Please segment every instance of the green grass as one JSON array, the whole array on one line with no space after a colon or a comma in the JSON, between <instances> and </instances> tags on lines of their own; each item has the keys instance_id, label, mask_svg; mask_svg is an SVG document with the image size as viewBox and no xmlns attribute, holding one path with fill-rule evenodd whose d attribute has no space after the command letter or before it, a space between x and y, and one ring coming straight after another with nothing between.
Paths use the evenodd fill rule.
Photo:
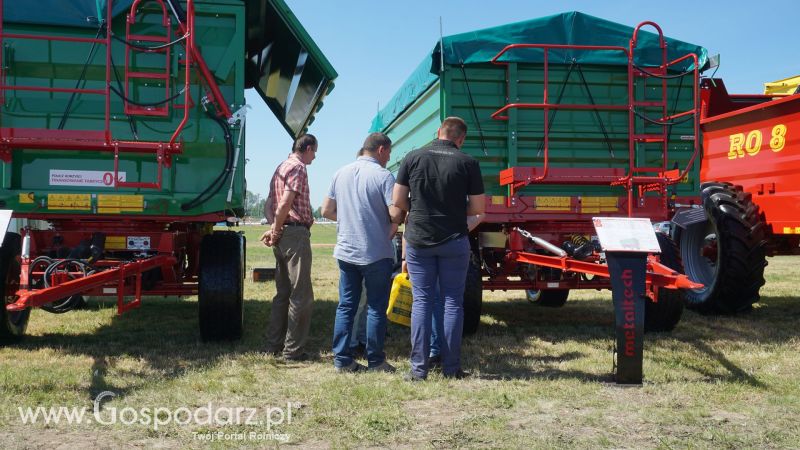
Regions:
<instances>
[{"instance_id":1,"label":"green grass","mask_svg":"<svg viewBox=\"0 0 800 450\"><path fill-rule=\"evenodd\" d=\"M3 448L55 446L72 447L206 447L194 438L193 431L264 431L264 427L242 426L170 425L156 430L143 425L22 425L17 412L18 406L91 406L91 398L106 389L118 394L105 408L196 408L206 405L257 408L262 418L268 407L294 405L293 421L271 430L290 434L290 443L305 447L386 447L621 448L797 448L800 434L800 303L796 298L797 257L771 258L761 302L749 315L711 319L687 311L674 333L646 336L643 387L619 387L611 382L612 312L609 293L589 291L572 293L566 307L546 310L529 305L518 292L486 293L480 332L464 340L462 365L476 376L462 381L447 380L434 373L426 383L408 384L397 374L338 375L333 370L330 349L338 276L330 245L314 246L313 282L316 295L310 349L320 352L320 359L310 363L289 363L261 354L274 284L246 282L246 332L241 342L204 344L198 340L196 300L147 298L141 308L117 318L113 302L91 302L88 309L57 316L34 310L26 339L17 345L0 349L0 439ZM408 371L409 330L392 324L386 350L390 361L402 372ZM271 251L257 241L264 227L243 227L248 239L248 267L272 265ZM246 440L210 443L213 448L277 446L275 441ZM336 240L334 226L316 226L311 230L315 244L330 244Z\"/></svg>"}]
</instances>

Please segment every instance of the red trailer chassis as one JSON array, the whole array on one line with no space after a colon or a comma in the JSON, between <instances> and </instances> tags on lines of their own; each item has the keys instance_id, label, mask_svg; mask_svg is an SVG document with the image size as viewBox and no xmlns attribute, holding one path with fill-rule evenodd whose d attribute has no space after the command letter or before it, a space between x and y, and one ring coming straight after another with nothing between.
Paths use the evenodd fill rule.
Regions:
<instances>
[{"instance_id":1,"label":"red trailer chassis","mask_svg":"<svg viewBox=\"0 0 800 450\"><path fill-rule=\"evenodd\" d=\"M178 223L165 226L167 218L153 218L149 221L109 222L78 218L53 222L54 230L22 230L22 245L20 283L16 301L5 306L10 311L20 311L34 307L40 307L75 295L108 296L116 297L118 314L140 306L142 295L185 296L197 294L198 257L202 237L210 231L203 221L214 221L222 218L215 216L203 217L196 223ZM37 257L47 258L49 263L70 260L60 249L72 250L91 240L98 233L102 233L104 242L103 259L90 261L92 271L78 270L65 263L46 274L45 265L35 263ZM135 297L127 303L125 297Z\"/></svg>"}]
</instances>

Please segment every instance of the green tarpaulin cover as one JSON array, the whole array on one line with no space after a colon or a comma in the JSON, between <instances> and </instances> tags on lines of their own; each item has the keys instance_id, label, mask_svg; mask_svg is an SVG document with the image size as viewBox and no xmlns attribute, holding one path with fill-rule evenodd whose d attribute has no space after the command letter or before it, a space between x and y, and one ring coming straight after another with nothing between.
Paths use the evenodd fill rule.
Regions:
<instances>
[{"instance_id":1,"label":"green tarpaulin cover","mask_svg":"<svg viewBox=\"0 0 800 450\"><path fill-rule=\"evenodd\" d=\"M37 0L33 1L17 0L3 0L4 12L4 22L68 26L97 28L99 23L98 18L105 19L107 4L106 0ZM113 16L129 9L134 0L117 0L113 2Z\"/></svg>"},{"instance_id":2,"label":"green tarpaulin cover","mask_svg":"<svg viewBox=\"0 0 800 450\"><path fill-rule=\"evenodd\" d=\"M634 28L574 11L445 37L442 41L444 64L452 65L487 63L507 45L521 43L617 46L628 48ZM422 62L388 103L373 119L371 131L383 131L424 92L438 80L441 53L438 42L433 50ZM568 64L574 58L582 64L628 65L627 56L619 51L606 51L550 50L548 57L549 62ZM646 27L638 34L635 64L642 66L657 66L661 64L661 52L656 34L649 32L653 27ZM666 38L669 61L692 52L697 54L699 65L702 69L707 64L707 50L700 46L672 39ZM505 53L501 61L537 63L542 62L543 51L539 49L523 49ZM686 70L692 63L674 66L674 70Z\"/></svg>"}]
</instances>

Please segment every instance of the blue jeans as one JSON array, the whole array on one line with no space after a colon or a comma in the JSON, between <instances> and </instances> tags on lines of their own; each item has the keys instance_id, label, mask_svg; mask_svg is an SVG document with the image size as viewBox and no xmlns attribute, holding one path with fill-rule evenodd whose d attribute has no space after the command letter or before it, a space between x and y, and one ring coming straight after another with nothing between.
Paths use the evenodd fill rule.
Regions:
<instances>
[{"instance_id":1,"label":"blue jeans","mask_svg":"<svg viewBox=\"0 0 800 450\"><path fill-rule=\"evenodd\" d=\"M443 345L444 333L444 304L443 297L440 295L438 285L437 286L435 297L433 304L431 334L429 357L437 357L441 355L441 349Z\"/></svg>"},{"instance_id":2,"label":"blue jeans","mask_svg":"<svg viewBox=\"0 0 800 450\"><path fill-rule=\"evenodd\" d=\"M352 330L350 346L354 352L360 344L366 347L367 340L366 336L367 308L366 290L362 285L362 292L354 319L353 329Z\"/></svg>"},{"instance_id":3,"label":"blue jeans","mask_svg":"<svg viewBox=\"0 0 800 450\"><path fill-rule=\"evenodd\" d=\"M384 342L386 331L386 312L391 285L392 259L386 258L367 265L357 265L338 260L340 270L339 291L339 304L336 311L333 340L334 367L345 367L351 365L353 361L350 344L354 319L361 295L362 284L366 287L368 311L367 316L367 358L369 367L376 367L385 361Z\"/></svg>"},{"instance_id":4,"label":"blue jeans","mask_svg":"<svg viewBox=\"0 0 800 450\"><path fill-rule=\"evenodd\" d=\"M438 286L439 294L444 304L443 325L444 336L440 350L443 374L447 375L457 373L461 368L460 355L463 326L463 297L470 254L469 239L465 236L431 248L417 248L407 243L406 258L410 278L412 283L413 303L411 319L411 370L414 375L423 378L427 377L431 335L431 322Z\"/></svg>"}]
</instances>

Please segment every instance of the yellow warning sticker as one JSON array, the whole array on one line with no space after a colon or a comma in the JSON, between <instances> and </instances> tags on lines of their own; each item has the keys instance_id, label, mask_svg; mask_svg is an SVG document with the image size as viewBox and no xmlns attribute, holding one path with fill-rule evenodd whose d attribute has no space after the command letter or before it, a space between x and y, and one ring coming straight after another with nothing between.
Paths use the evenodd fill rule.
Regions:
<instances>
[{"instance_id":1,"label":"yellow warning sticker","mask_svg":"<svg viewBox=\"0 0 800 450\"><path fill-rule=\"evenodd\" d=\"M581 213L618 212L618 198L614 197L582 197L581 202Z\"/></svg>"},{"instance_id":2,"label":"yellow warning sticker","mask_svg":"<svg viewBox=\"0 0 800 450\"><path fill-rule=\"evenodd\" d=\"M505 203L505 197L503 196L492 196L492 204L495 205L501 205Z\"/></svg>"},{"instance_id":3,"label":"yellow warning sticker","mask_svg":"<svg viewBox=\"0 0 800 450\"><path fill-rule=\"evenodd\" d=\"M91 194L48 194L47 207L51 210L91 210Z\"/></svg>"},{"instance_id":4,"label":"yellow warning sticker","mask_svg":"<svg viewBox=\"0 0 800 450\"><path fill-rule=\"evenodd\" d=\"M571 197L553 196L537 196L535 200L535 207L537 210L558 211L570 211L571 207Z\"/></svg>"},{"instance_id":5,"label":"yellow warning sticker","mask_svg":"<svg viewBox=\"0 0 800 450\"><path fill-rule=\"evenodd\" d=\"M142 195L122 195L100 194L97 197L97 201L98 213L105 214L118 214L124 212L143 212L144 202Z\"/></svg>"},{"instance_id":6,"label":"yellow warning sticker","mask_svg":"<svg viewBox=\"0 0 800 450\"><path fill-rule=\"evenodd\" d=\"M19 203L22 204L30 204L34 203L34 195L31 191L30 193L20 193L19 196Z\"/></svg>"},{"instance_id":7,"label":"yellow warning sticker","mask_svg":"<svg viewBox=\"0 0 800 450\"><path fill-rule=\"evenodd\" d=\"M107 236L105 242L105 248L109 250L126 250L126 240L127 240L125 236Z\"/></svg>"}]
</instances>

